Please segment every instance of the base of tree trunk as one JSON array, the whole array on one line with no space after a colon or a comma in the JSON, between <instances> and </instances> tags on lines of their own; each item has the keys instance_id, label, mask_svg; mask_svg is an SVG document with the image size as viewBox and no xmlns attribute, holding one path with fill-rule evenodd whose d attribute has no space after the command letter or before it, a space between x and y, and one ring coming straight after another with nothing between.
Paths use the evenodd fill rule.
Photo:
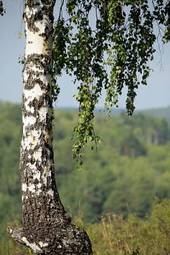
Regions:
<instances>
[{"instance_id":1,"label":"base of tree trunk","mask_svg":"<svg viewBox=\"0 0 170 255\"><path fill-rule=\"evenodd\" d=\"M92 255L92 249L90 240L88 236L85 231L78 228L78 227L71 223L66 224L62 225L58 225L58 227L55 223L49 227L50 226L42 226L42 229L40 229L36 239L31 235L28 237L23 229L24 228L12 229L10 228L8 231L13 239L19 243L28 247L36 254L47 255ZM40 239L40 233L43 234L41 241L35 241ZM41 231L44 230L44 232Z\"/></svg>"}]
</instances>

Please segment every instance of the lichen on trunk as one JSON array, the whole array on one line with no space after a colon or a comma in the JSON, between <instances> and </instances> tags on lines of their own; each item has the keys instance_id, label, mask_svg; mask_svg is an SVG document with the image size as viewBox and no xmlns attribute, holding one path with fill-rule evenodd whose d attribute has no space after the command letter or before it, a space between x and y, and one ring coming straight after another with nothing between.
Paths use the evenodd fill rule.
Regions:
<instances>
[{"instance_id":1,"label":"lichen on trunk","mask_svg":"<svg viewBox=\"0 0 170 255\"><path fill-rule=\"evenodd\" d=\"M54 0L26 0L24 14L26 41L24 66L23 75L23 105L22 109L23 127L23 132L21 144L21 155L20 160L22 191L22 228L17 230L10 230L12 237L21 243L31 248L37 254L49 255L67 254L65 255L74 254L88 255L92 253L90 241L85 231L81 230L71 223L71 219L67 214L60 200L55 181L54 167L53 148L52 142L53 138L52 129L53 112L52 101L52 51L53 17Z\"/></svg>"}]
</instances>

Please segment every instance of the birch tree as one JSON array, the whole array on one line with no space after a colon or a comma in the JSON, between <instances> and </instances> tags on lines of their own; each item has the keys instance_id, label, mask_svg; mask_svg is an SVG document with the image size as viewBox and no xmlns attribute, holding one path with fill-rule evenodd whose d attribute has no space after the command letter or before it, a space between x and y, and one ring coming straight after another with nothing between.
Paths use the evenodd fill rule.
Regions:
<instances>
[{"instance_id":1,"label":"birch tree","mask_svg":"<svg viewBox=\"0 0 170 255\"><path fill-rule=\"evenodd\" d=\"M169 1L157 0L151 2L146 0L107 0L103 1L99 0L73 0L61 1L59 9L59 16L55 24L53 14L56 0L25 0L24 16L26 41L23 76L23 103L22 110L23 128L20 163L22 190L22 228L9 230L14 239L32 249L34 253L55 255L59 254L74 255L87 255L92 254L91 243L85 231L81 230L72 223L62 204L56 187L52 140L53 100L57 98L60 89L55 82L55 77L59 76L64 69L68 74L72 74L79 83L76 98L80 105L78 123L74 130L74 137L73 154L81 163L83 148L89 140L93 147L99 139L95 133L93 124L95 107L104 89L106 90L106 104L109 109L118 103L118 96L122 94L123 87L127 87L127 95L126 104L128 114L132 114L135 108L134 103L137 89L141 84L145 84L150 71L148 62L153 59L154 50L154 44L156 40L154 24L162 26L165 31L163 39L168 39L169 34L170 6ZM0 1L0 15L4 13L2 1Z\"/></svg>"},{"instance_id":2,"label":"birch tree","mask_svg":"<svg viewBox=\"0 0 170 255\"><path fill-rule=\"evenodd\" d=\"M85 231L81 230L72 224L70 218L65 211L63 206L60 200L55 181L54 170L54 163L52 141L52 121L53 117L52 100L52 85L53 80L52 69L52 46L53 24L53 10L55 1L49 0L42 1L38 0L34 1L26 0L25 3L24 16L26 41L23 77L23 104L22 108L23 130L21 145L21 155L20 160L22 191L22 228L10 230L11 234L14 239L32 249L35 254L91 254L91 246L90 241Z\"/></svg>"}]
</instances>

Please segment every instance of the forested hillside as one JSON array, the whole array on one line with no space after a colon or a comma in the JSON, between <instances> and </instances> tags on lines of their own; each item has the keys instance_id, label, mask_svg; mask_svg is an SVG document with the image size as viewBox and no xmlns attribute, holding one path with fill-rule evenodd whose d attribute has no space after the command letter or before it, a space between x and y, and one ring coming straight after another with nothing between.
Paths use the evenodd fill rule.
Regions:
<instances>
[{"instance_id":1,"label":"forested hillside","mask_svg":"<svg viewBox=\"0 0 170 255\"><path fill-rule=\"evenodd\" d=\"M147 116L151 116L163 118L166 119L170 124L170 105L169 107L159 108L151 109L143 111L143 113L149 115Z\"/></svg>"},{"instance_id":2,"label":"forested hillside","mask_svg":"<svg viewBox=\"0 0 170 255\"><path fill-rule=\"evenodd\" d=\"M76 162L72 160L72 154L71 150L72 144L72 132L76 119L77 114L73 111L57 110L55 112L54 137L54 142L55 160L57 176L57 181L63 202L71 214L82 219L87 223L95 223L99 222L102 216L111 213L121 215L126 218L128 215L133 214L141 218L148 215L153 204L157 201L170 198L170 127L166 120L147 116L141 113L132 118L122 113L118 116L108 117L103 113L97 112L96 125L96 133L102 138L98 148L88 149L85 154L84 164L81 168L76 166ZM13 221L19 213L20 209L20 188L18 164L19 160L19 148L21 133L21 111L19 105L7 103L0 103L0 210L0 239L4 239L4 232L7 224Z\"/></svg>"}]
</instances>

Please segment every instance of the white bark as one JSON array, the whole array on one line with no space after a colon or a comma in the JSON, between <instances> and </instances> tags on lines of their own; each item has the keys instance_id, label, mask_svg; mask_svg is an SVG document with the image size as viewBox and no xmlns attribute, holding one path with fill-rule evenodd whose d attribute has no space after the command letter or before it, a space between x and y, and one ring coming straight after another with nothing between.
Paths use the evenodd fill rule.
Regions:
<instances>
[{"instance_id":1,"label":"white bark","mask_svg":"<svg viewBox=\"0 0 170 255\"><path fill-rule=\"evenodd\" d=\"M25 27L26 39L25 56L26 66L23 75L24 87L23 91L24 107L25 111L23 115L23 127L22 150L23 155L27 151L31 152L31 161L26 163L29 170L29 175L32 174L32 179L27 178L26 182L22 184L23 200L25 195L27 198L29 193L39 196L42 191L43 193L42 186L46 186L47 194L52 196L51 187L47 179L51 176L51 172L53 169L53 160L51 157L43 159L44 155L43 146L41 146L42 138L41 140L42 135L51 148L52 148L51 140L52 142L52 132L45 128L47 121L52 118L52 109L49 108L49 102L46 98L47 90L50 97L50 89L51 77L50 72L46 74L44 65L47 65L46 60L51 56L51 38L47 38L44 36L47 28L52 30L51 18L44 14L42 20L34 21L33 28L30 25L31 20L34 15L38 15L42 8L42 4L41 1L37 1L37 5L31 8L27 4L25 10ZM37 162L40 164L43 160L47 161L41 172L37 170ZM34 56L39 57L41 62L37 62ZM52 153L46 149L46 154ZM38 107L33 103L37 102ZM36 183L32 182L36 179Z\"/></svg>"},{"instance_id":2,"label":"white bark","mask_svg":"<svg viewBox=\"0 0 170 255\"><path fill-rule=\"evenodd\" d=\"M26 39L25 56L25 62L23 76L23 81L24 85L23 92L23 108L22 112L23 120L23 132L21 146L21 162L22 200L22 228L18 230L10 230L12 237L19 242L31 248L36 254L51 255L61 255L65 254L70 255L91 255L91 243L86 233L73 225L70 218L66 213L60 200L55 181L54 170L54 163L52 141L52 121L53 117L51 84L52 76L52 47L51 43L53 31L53 10L55 0L25 0L25 11L24 15Z\"/></svg>"}]
</instances>

